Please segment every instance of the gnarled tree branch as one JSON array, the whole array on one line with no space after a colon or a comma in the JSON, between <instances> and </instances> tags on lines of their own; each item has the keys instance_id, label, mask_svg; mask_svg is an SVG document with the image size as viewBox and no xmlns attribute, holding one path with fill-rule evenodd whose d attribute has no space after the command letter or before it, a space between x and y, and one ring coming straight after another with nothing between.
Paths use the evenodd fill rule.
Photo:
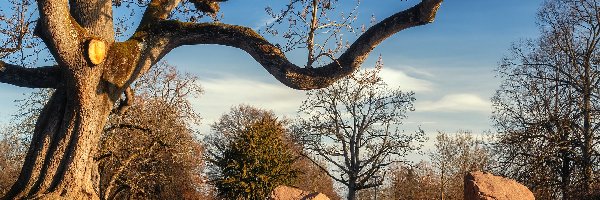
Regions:
<instances>
[{"instance_id":1,"label":"gnarled tree branch","mask_svg":"<svg viewBox=\"0 0 600 200\"><path fill-rule=\"evenodd\" d=\"M140 28L144 28L158 21L166 20L171 12L180 4L180 0L152 0L148 5L148 6L145 11L139 26L138 27L138 31Z\"/></svg>"},{"instance_id":2,"label":"gnarled tree branch","mask_svg":"<svg viewBox=\"0 0 600 200\"><path fill-rule=\"evenodd\" d=\"M350 74L360 67L370 52L385 39L396 33L405 29L430 23L434 20L437 11L443 0L423 0L422 2L411 8L393 15L380 22L369 29L363 34L334 62L318 68L302 68L290 62L279 48L269 42L253 30L247 27L217 23L185 23L177 21L162 21L145 31L155 36L165 38L169 43L163 51L167 52L182 45L209 44L219 44L238 48L247 52L280 82L291 88L306 90L326 87L341 78Z\"/></svg>"},{"instance_id":3,"label":"gnarled tree branch","mask_svg":"<svg viewBox=\"0 0 600 200\"><path fill-rule=\"evenodd\" d=\"M148 34L145 30L156 29L156 24L167 19L172 11L180 4L181 0L152 0L148 5L144 13L141 21L132 37L127 40L127 41L144 47L140 50L136 68L133 78L145 73L150 67L156 63L170 51L165 49L167 42L165 37L155 37Z\"/></svg>"},{"instance_id":4,"label":"gnarled tree branch","mask_svg":"<svg viewBox=\"0 0 600 200\"><path fill-rule=\"evenodd\" d=\"M35 88L56 88L60 83L60 72L58 66L50 66L38 68L26 68L19 66L8 64L0 61L0 82L22 87Z\"/></svg>"},{"instance_id":5,"label":"gnarled tree branch","mask_svg":"<svg viewBox=\"0 0 600 200\"><path fill-rule=\"evenodd\" d=\"M37 0L40 15L35 32L44 42L56 60L60 65L73 66L76 64L81 63L80 44L85 33L81 32L81 26L70 16L68 1L66 0Z\"/></svg>"}]
</instances>

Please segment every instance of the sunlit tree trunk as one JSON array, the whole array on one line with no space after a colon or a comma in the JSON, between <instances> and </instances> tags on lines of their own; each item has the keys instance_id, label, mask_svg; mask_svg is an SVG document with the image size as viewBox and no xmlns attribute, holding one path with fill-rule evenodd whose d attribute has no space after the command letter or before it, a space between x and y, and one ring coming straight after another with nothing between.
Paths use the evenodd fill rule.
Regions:
<instances>
[{"instance_id":1,"label":"sunlit tree trunk","mask_svg":"<svg viewBox=\"0 0 600 200\"><path fill-rule=\"evenodd\" d=\"M51 73L47 73L55 82L44 86L56 88L55 92L40 114L33 134L32 141L27 153L24 164L18 179L4 199L99 199L97 163L94 159L102 130L113 105L125 88L130 84L135 62L139 57L130 55L137 51L116 51L126 45L114 43L114 34L112 24L112 2L108 1L102 3L73 0L70 8L63 5L64 1L38 1L41 17L35 31L44 41L59 64ZM74 13L78 24L68 17L70 12ZM91 41L101 45L89 49ZM123 65L126 60L131 61ZM107 58L107 53L112 53Z\"/></svg>"},{"instance_id":2,"label":"sunlit tree trunk","mask_svg":"<svg viewBox=\"0 0 600 200\"><path fill-rule=\"evenodd\" d=\"M107 116L110 110L112 103L105 94L99 97L95 94L95 88L86 94L77 94L73 96L87 96L94 97L80 100L75 99L63 89L59 89L55 93L42 112L38 120L30 147L22 170L18 180L7 195L5 199L24 198L58 199L60 195L64 198L69 197L84 197L88 199L97 199L98 185L97 164L94 159L100 134Z\"/></svg>"}]
</instances>

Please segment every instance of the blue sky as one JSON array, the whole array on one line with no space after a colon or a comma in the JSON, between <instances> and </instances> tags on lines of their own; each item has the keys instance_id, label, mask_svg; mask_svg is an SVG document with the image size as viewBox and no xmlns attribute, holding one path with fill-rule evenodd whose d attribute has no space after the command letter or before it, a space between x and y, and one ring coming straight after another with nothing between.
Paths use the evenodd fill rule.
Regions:
<instances>
[{"instance_id":1,"label":"blue sky","mask_svg":"<svg viewBox=\"0 0 600 200\"><path fill-rule=\"evenodd\" d=\"M494 77L494 70L499 60L505 55L513 42L527 38L535 38L538 33L535 23L536 13L542 0L446 0L440 9L436 21L432 24L403 31L388 39L378 46L367 61L365 67L373 66L378 55L382 55L384 63L384 79L388 84L417 92L416 111L409 113L405 123L404 129L411 132L420 126L432 137L437 130L451 132L459 130L471 130L477 133L492 129L489 118L491 114L490 98L501 81ZM243 103L274 110L278 114L293 117L304 97L304 92L292 90L280 84L249 56L241 50L220 46L201 45L179 48L170 53L165 59L169 63L177 66L180 70L197 75L206 91L204 95L193 101L196 109L204 118L201 130L208 130L207 126L232 106ZM237 0L222 4L223 22L257 28L270 19L263 9L270 4L281 5L281 1ZM373 13L378 20L416 4L417 0L400 1L396 0L362 0L359 9L359 23L367 23ZM0 84L0 123L6 123L17 109L14 100L24 98L29 89ZM299 58L301 54L289 54L290 59L301 66L305 61ZM346 8L352 6L355 1L348 0L340 0Z\"/></svg>"},{"instance_id":2,"label":"blue sky","mask_svg":"<svg viewBox=\"0 0 600 200\"><path fill-rule=\"evenodd\" d=\"M429 133L434 133L438 130L453 132L462 129L478 132L492 129L489 118L491 111L489 100L500 81L494 77L494 70L499 60L506 55L511 44L519 39L536 37L538 32L535 23L536 13L541 1L537 0L484 1L479 0L444 1L435 23L400 32L376 48L369 60L365 63L365 67L373 66L378 55L382 55L385 65L384 79L391 85L416 92L416 111L409 114L405 126L406 131L414 131L418 125ZM199 76L207 93L195 102L208 123L212 121L231 106L243 103L269 108L283 115L293 116L304 97L304 92L291 90L281 85L248 55L239 50L226 47L212 46L195 46L178 49L165 58L169 62ZM255 27L269 17L261 10L269 4L262 1L252 0L243 2L232 1L223 5L225 16L223 22L240 24ZM359 18L367 21L373 13L379 19L417 3L417 1L373 0L361 2ZM302 64L304 60L290 56L295 63ZM244 15L227 14L226 13L248 13Z\"/></svg>"}]
</instances>

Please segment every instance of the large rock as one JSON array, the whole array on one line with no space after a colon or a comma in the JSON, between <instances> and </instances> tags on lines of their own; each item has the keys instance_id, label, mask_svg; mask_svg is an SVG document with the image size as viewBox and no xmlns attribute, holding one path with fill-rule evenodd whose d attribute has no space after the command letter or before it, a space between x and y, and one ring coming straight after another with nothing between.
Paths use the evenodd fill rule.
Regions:
<instances>
[{"instance_id":1,"label":"large rock","mask_svg":"<svg viewBox=\"0 0 600 200\"><path fill-rule=\"evenodd\" d=\"M301 190L296 188L284 186L278 186L278 187L274 189L272 193L270 199L275 200L330 200L327 196L321 193L315 192L313 193Z\"/></svg>"},{"instance_id":2,"label":"large rock","mask_svg":"<svg viewBox=\"0 0 600 200\"><path fill-rule=\"evenodd\" d=\"M464 199L467 200L533 200L535 199L532 192L528 188L513 180L493 175L493 174L481 172L471 172L465 176L464 183Z\"/></svg>"}]
</instances>

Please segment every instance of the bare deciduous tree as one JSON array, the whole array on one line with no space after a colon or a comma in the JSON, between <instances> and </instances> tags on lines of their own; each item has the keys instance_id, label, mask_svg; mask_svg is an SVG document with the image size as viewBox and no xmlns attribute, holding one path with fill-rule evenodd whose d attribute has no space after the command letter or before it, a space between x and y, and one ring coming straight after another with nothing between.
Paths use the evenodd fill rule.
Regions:
<instances>
[{"instance_id":1,"label":"bare deciduous tree","mask_svg":"<svg viewBox=\"0 0 600 200\"><path fill-rule=\"evenodd\" d=\"M100 189L101 199L211 199L210 193L201 174L203 170L202 147L198 139L194 137L195 132L191 128L199 122L199 117L190 106L189 98L198 95L203 91L197 83L197 78L187 74L179 74L174 67L164 63L160 63L149 72L135 82L131 90L136 92L135 97L131 95L117 107L110 116L101 139L99 155L96 159L99 163L100 179Z\"/></svg>"},{"instance_id":2,"label":"bare deciduous tree","mask_svg":"<svg viewBox=\"0 0 600 200\"><path fill-rule=\"evenodd\" d=\"M469 131L459 131L456 133L449 133L439 132L434 143L435 148L429 153L429 161L424 161L414 164L408 164L404 163L391 167L386 183L378 191L377 199L388 200L417 200L440 199L454 200L463 199L463 192L464 176L471 171L481 171L490 169L490 156L487 144L482 138L477 138L474 134ZM375 191L373 188L361 194L365 197L371 197L362 199L373 199Z\"/></svg>"},{"instance_id":3,"label":"bare deciduous tree","mask_svg":"<svg viewBox=\"0 0 600 200\"><path fill-rule=\"evenodd\" d=\"M405 93L398 89L390 89L379 76L381 68L381 61L378 66L375 70L366 70L357 72L335 83L331 87L308 92L308 96L300 109L304 117L300 119L294 131L296 135L303 144L309 158L313 159L318 158L325 160L326 166L320 165L333 179L345 185L348 191L347 199L354 200L358 191L382 185L382 179L376 180L374 176L382 176L385 169L390 165L401 161L407 153L421 147L415 144L425 139L422 131L412 134L405 134L398 130L398 126L405 117L407 112L413 110L414 93ZM327 166L332 166L333 170L327 170Z\"/></svg>"},{"instance_id":4,"label":"bare deciduous tree","mask_svg":"<svg viewBox=\"0 0 600 200\"><path fill-rule=\"evenodd\" d=\"M452 135L440 131L436 137L435 150L430 155L433 167L438 176L439 187L437 191L439 199L463 199L463 194L464 175L472 171L483 171L488 169L489 163L489 154L482 139L475 138L471 132L465 131L460 131Z\"/></svg>"},{"instance_id":5,"label":"bare deciduous tree","mask_svg":"<svg viewBox=\"0 0 600 200\"><path fill-rule=\"evenodd\" d=\"M431 164L427 162L422 161L414 165L399 165L394 168L391 173L391 179L389 187L384 190L385 198L392 200L422 200L437 199L439 192L440 185L439 179L440 177Z\"/></svg>"},{"instance_id":6,"label":"bare deciduous tree","mask_svg":"<svg viewBox=\"0 0 600 200\"><path fill-rule=\"evenodd\" d=\"M295 183L292 186L304 191L317 192L325 194L329 199L334 200L338 200L342 199L338 193L335 187L333 179L327 175L327 173L323 171L320 166L315 164L310 160L301 156L303 149L299 147L295 152L298 159L293 165L293 168L297 169L299 173ZM321 166L325 165L325 162L321 162Z\"/></svg>"},{"instance_id":7,"label":"bare deciduous tree","mask_svg":"<svg viewBox=\"0 0 600 200\"><path fill-rule=\"evenodd\" d=\"M329 61L334 60L335 55L346 49L349 44L344 40L343 33L356 33L364 30L357 30L352 26L357 17L357 7L348 12L341 12L341 17L337 17L340 13L335 11L342 5L336 0L291 0L281 11L276 12L270 7L266 8L267 13L274 18L274 23L267 26L264 32L275 35L282 35L287 41L283 47L286 52L301 48L305 48L307 52L307 62L305 66L310 68L317 64L324 64ZM286 31L280 34L278 27L282 24L288 25ZM360 2L356 1L357 5ZM335 17L330 15L336 15Z\"/></svg>"},{"instance_id":8,"label":"bare deciduous tree","mask_svg":"<svg viewBox=\"0 0 600 200\"><path fill-rule=\"evenodd\" d=\"M16 179L21 166L24 154L22 151L23 148L19 139L15 134L11 134L14 130L8 127L0 129L0 171L3 173L0 173L0 195L6 194Z\"/></svg>"},{"instance_id":9,"label":"bare deciduous tree","mask_svg":"<svg viewBox=\"0 0 600 200\"><path fill-rule=\"evenodd\" d=\"M30 39L33 37L31 31L35 21L34 14L30 9L30 1L16 0L9 0L4 4L8 4L10 7L0 8L0 33L2 37L0 37L0 59L8 59L22 64L26 59L20 59L27 55L21 54L19 59L11 58L11 55L26 48L30 48L35 45L40 45Z\"/></svg>"},{"instance_id":10,"label":"bare deciduous tree","mask_svg":"<svg viewBox=\"0 0 600 200\"><path fill-rule=\"evenodd\" d=\"M102 138L99 160L100 178L100 193L104 199L204 199L202 192L204 181L202 175L202 145L192 136L193 131L188 129L177 114L176 108L164 102L151 99L144 103L135 103L123 117L112 116Z\"/></svg>"},{"instance_id":11,"label":"bare deciduous tree","mask_svg":"<svg viewBox=\"0 0 600 200\"><path fill-rule=\"evenodd\" d=\"M322 88L351 73L359 67L373 48L392 35L402 30L432 22L442 0L425 0L411 8L397 13L374 25L361 35L348 49L332 62L317 68L303 68L290 63L280 49L249 28L230 24L185 22L171 18L173 12L180 8L181 0L158 0L136 1L117 0L109 1L77 0L39 0L34 3L27 1L27 6L37 7L38 12L33 33L41 39L55 61L55 65L36 68L25 68L17 63L0 62L0 82L22 87L39 88L55 88L56 90L39 116L28 152L18 180L4 198L38 198L43 199L68 198L100 199L98 193L97 164L94 159L98 153L98 145L103 128L114 104L134 81L172 50L184 45L213 44L230 46L247 52L281 83L296 89L307 89ZM113 8L135 1L146 9L132 36L121 41L116 40ZM189 0L199 12L214 14L218 11L218 0ZM8 18L0 18L5 23Z\"/></svg>"},{"instance_id":12,"label":"bare deciduous tree","mask_svg":"<svg viewBox=\"0 0 600 200\"><path fill-rule=\"evenodd\" d=\"M419 163L413 164L408 164L404 163L392 166L387 176L385 184L377 188L372 188L360 191L357 199L371 199L386 200L424 200L439 199L439 175L430 163L425 161L420 161Z\"/></svg>"},{"instance_id":13,"label":"bare deciduous tree","mask_svg":"<svg viewBox=\"0 0 600 200\"><path fill-rule=\"evenodd\" d=\"M493 99L494 113L493 119L499 133L496 148L500 157L500 171L526 184L533 189L539 199L566 199L579 198L592 192L594 185L598 184L599 156L598 137L600 125L598 119L600 106L598 99L600 85L599 62L600 21L598 19L600 8L597 2L592 0L573 1L563 0L552 0L545 3L539 13L539 21L541 32L539 39L521 42L514 47L510 56L503 60L498 69L499 75L504 80Z\"/></svg>"}]
</instances>

